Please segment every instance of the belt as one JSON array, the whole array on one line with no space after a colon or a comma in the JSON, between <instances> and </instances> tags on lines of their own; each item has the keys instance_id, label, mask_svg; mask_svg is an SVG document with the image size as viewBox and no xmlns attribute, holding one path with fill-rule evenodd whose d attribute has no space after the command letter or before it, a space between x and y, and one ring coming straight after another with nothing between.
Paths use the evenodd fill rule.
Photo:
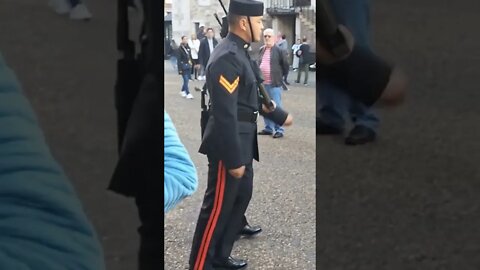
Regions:
<instances>
[{"instance_id":1,"label":"belt","mask_svg":"<svg viewBox=\"0 0 480 270\"><path fill-rule=\"evenodd\" d=\"M257 121L258 115L258 111L254 112L238 112L238 113L237 117L238 121L247 122L256 123Z\"/></svg>"}]
</instances>

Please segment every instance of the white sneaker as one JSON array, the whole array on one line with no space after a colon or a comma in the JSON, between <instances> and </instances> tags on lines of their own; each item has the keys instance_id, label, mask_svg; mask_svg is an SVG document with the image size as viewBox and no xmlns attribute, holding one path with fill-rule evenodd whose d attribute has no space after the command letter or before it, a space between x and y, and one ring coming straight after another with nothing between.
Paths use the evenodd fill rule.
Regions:
<instances>
[{"instance_id":1,"label":"white sneaker","mask_svg":"<svg viewBox=\"0 0 480 270\"><path fill-rule=\"evenodd\" d=\"M92 15L87 8L83 3L81 3L77 5L70 11L70 19L75 20L88 20L92 18Z\"/></svg>"},{"instance_id":2,"label":"white sneaker","mask_svg":"<svg viewBox=\"0 0 480 270\"><path fill-rule=\"evenodd\" d=\"M188 99L193 99L194 98L192 94L189 93L186 97Z\"/></svg>"},{"instance_id":3,"label":"white sneaker","mask_svg":"<svg viewBox=\"0 0 480 270\"><path fill-rule=\"evenodd\" d=\"M67 14L71 11L71 7L67 0L50 0L48 4L56 13L62 15Z\"/></svg>"},{"instance_id":4,"label":"white sneaker","mask_svg":"<svg viewBox=\"0 0 480 270\"><path fill-rule=\"evenodd\" d=\"M183 91L181 91L180 94L182 97L186 97L188 95Z\"/></svg>"}]
</instances>

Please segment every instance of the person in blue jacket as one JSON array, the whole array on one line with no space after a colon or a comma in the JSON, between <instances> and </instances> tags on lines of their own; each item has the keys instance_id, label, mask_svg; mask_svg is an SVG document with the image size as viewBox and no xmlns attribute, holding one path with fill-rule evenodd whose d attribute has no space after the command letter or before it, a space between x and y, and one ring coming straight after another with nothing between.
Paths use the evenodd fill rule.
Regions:
<instances>
[{"instance_id":1,"label":"person in blue jacket","mask_svg":"<svg viewBox=\"0 0 480 270\"><path fill-rule=\"evenodd\" d=\"M191 195L197 188L198 179L196 169L186 149L180 140L176 130L167 112L164 112L164 211L167 212L170 210L184 198Z\"/></svg>"},{"instance_id":2,"label":"person in blue jacket","mask_svg":"<svg viewBox=\"0 0 480 270\"><path fill-rule=\"evenodd\" d=\"M105 266L101 245L93 227L88 219L76 194L67 176L51 154L30 104L24 95L14 73L6 64L0 52L0 269L22 269L49 270L53 269L104 270Z\"/></svg>"}]
</instances>

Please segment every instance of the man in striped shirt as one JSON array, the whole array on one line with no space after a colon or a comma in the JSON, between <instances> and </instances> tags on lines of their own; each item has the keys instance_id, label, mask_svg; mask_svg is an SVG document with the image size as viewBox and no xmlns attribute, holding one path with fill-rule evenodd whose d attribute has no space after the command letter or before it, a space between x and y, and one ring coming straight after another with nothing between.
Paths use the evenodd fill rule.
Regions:
<instances>
[{"instance_id":1,"label":"man in striped shirt","mask_svg":"<svg viewBox=\"0 0 480 270\"><path fill-rule=\"evenodd\" d=\"M264 46L260 47L259 62L259 66L264 79L263 83L267 92L275 103L280 107L282 107L282 102L281 98L283 82L283 76L289 68L286 52L275 44L274 33L273 29L269 28L264 30ZM265 128L257 134L262 135L273 135L273 138L280 138L284 136L284 131L283 127L264 117L265 124Z\"/></svg>"}]
</instances>

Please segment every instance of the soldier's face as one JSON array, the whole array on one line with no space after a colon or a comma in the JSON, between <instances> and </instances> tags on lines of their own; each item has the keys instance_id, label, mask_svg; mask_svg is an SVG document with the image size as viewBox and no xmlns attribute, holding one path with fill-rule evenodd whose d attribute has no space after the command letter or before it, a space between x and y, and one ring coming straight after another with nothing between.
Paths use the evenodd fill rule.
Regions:
<instances>
[{"instance_id":1,"label":"soldier's face","mask_svg":"<svg viewBox=\"0 0 480 270\"><path fill-rule=\"evenodd\" d=\"M254 17L250 17L252 29L253 33L252 42L257 42L262 40L262 33L264 26L263 27L263 22L262 20L263 16L256 16Z\"/></svg>"}]
</instances>

